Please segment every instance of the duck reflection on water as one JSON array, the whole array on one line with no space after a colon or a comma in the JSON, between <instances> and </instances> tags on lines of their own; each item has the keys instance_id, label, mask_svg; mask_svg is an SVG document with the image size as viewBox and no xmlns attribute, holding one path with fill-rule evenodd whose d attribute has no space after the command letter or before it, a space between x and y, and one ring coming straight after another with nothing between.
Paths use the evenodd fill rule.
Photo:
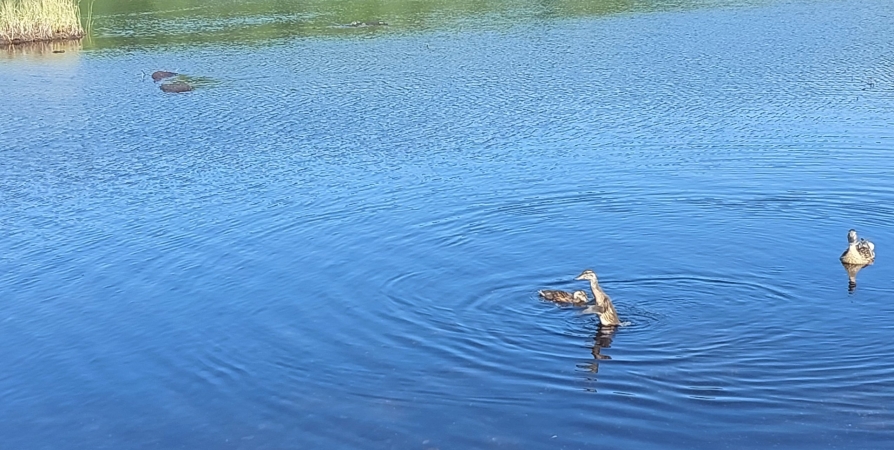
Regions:
<instances>
[{"instance_id":1,"label":"duck reflection on water","mask_svg":"<svg viewBox=\"0 0 894 450\"><path fill-rule=\"evenodd\" d=\"M601 354L602 348L610 348L615 333L618 327L614 326L604 326L600 325L597 329L596 334L594 337L594 343L591 352L595 360L607 360L612 358L608 355Z\"/></svg>"},{"instance_id":2,"label":"duck reflection on water","mask_svg":"<svg viewBox=\"0 0 894 450\"><path fill-rule=\"evenodd\" d=\"M865 267L872 264L853 264L841 263L847 272L848 276L848 293L854 293L857 285L856 280L857 273Z\"/></svg>"},{"instance_id":3,"label":"duck reflection on water","mask_svg":"<svg viewBox=\"0 0 894 450\"><path fill-rule=\"evenodd\" d=\"M593 338L593 343L591 349L591 353L594 359L594 360L587 364L579 367L585 368L592 373L598 373L600 361L613 359L610 356L602 353L603 349L607 349L610 348L616 331L618 327L616 326L606 326L599 324L597 327L596 332Z\"/></svg>"}]
</instances>

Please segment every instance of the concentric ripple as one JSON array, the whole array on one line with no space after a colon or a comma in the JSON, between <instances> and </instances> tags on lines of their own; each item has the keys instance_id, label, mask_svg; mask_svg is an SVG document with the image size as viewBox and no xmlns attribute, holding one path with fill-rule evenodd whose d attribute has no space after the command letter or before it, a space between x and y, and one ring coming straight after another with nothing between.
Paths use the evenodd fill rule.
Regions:
<instances>
[{"instance_id":1,"label":"concentric ripple","mask_svg":"<svg viewBox=\"0 0 894 450\"><path fill-rule=\"evenodd\" d=\"M891 78L894 26L892 2L785 1L781 2L632 2L490 3L448 13L415 13L422 22L375 30L338 26L379 12L340 3L329 17L305 14L281 2L250 14L251 1L197 6L195 23L179 12L115 16L125 49L74 48L63 57L18 51L0 65L0 97L15 107L0 109L0 342L0 433L7 448L206 448L884 448L890 444L894 382L892 271L886 252L892 246L894 109ZM596 317L538 299L538 289L588 289L575 275L593 269L627 326L601 329ZM878 260L858 273L855 291L838 261L851 227L877 244ZM220 81L181 96L164 95L143 74L158 68ZM195 46L181 44L205 24L210 32Z\"/></svg>"}]
</instances>

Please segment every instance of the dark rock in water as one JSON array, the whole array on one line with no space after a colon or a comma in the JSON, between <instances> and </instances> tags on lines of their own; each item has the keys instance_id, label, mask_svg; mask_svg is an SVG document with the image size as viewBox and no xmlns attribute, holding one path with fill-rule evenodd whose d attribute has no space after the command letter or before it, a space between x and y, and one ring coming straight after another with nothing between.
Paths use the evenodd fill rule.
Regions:
<instances>
[{"instance_id":1,"label":"dark rock in water","mask_svg":"<svg viewBox=\"0 0 894 450\"><path fill-rule=\"evenodd\" d=\"M354 21L349 24L350 27L365 27L384 26L388 26L388 23L387 23L383 21L374 21L368 22Z\"/></svg>"},{"instance_id":2,"label":"dark rock in water","mask_svg":"<svg viewBox=\"0 0 894 450\"><path fill-rule=\"evenodd\" d=\"M167 78L173 77L177 75L177 73L165 71L156 71L151 74L151 78L156 82Z\"/></svg>"},{"instance_id":3,"label":"dark rock in water","mask_svg":"<svg viewBox=\"0 0 894 450\"><path fill-rule=\"evenodd\" d=\"M180 81L173 81L175 82L165 83L160 85L160 89L167 93L179 93L191 91L194 89L190 84Z\"/></svg>"},{"instance_id":4,"label":"dark rock in water","mask_svg":"<svg viewBox=\"0 0 894 450\"><path fill-rule=\"evenodd\" d=\"M53 53L56 54L65 53L65 50L64 50L58 49L60 50L53 50L52 54Z\"/></svg>"}]
</instances>

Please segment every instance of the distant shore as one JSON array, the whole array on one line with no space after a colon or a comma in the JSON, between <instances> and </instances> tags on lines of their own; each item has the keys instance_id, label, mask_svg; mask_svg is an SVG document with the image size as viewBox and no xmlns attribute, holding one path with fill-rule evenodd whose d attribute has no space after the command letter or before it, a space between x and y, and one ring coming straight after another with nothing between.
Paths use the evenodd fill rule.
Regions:
<instances>
[{"instance_id":1,"label":"distant shore","mask_svg":"<svg viewBox=\"0 0 894 450\"><path fill-rule=\"evenodd\" d=\"M79 39L85 35L85 31L80 22L80 9L76 0L0 0L0 44L16 44L29 42Z\"/></svg>"}]
</instances>

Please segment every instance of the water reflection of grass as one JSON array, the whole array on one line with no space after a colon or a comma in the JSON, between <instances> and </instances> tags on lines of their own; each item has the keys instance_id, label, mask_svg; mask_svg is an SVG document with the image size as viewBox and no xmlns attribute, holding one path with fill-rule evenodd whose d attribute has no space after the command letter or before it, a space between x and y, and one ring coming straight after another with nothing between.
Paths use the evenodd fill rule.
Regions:
<instances>
[{"instance_id":1,"label":"water reflection of grass","mask_svg":"<svg viewBox=\"0 0 894 450\"><path fill-rule=\"evenodd\" d=\"M19 56L24 57L67 58L73 55L77 55L81 48L81 40L62 40L60 41L39 41L16 44L7 44L0 47L4 50L7 57L14 58Z\"/></svg>"},{"instance_id":2,"label":"water reflection of grass","mask_svg":"<svg viewBox=\"0 0 894 450\"><path fill-rule=\"evenodd\" d=\"M137 2L101 1L94 8L96 42L87 46L108 47L159 45L191 45L205 43L243 43L298 36L354 36L358 34L389 33L480 25L490 27L501 27L525 21L581 17L672 8L702 7L715 2L721 3L727 0L679 0L669 3L644 0L537 0L420 0L400 1L362 0L232 0L210 2L198 0L149 0ZM351 23L373 23L384 21L389 26L351 27Z\"/></svg>"},{"instance_id":3,"label":"water reflection of grass","mask_svg":"<svg viewBox=\"0 0 894 450\"><path fill-rule=\"evenodd\" d=\"M73 0L0 0L0 43L12 43L79 38L85 34L80 22L80 11L77 1Z\"/></svg>"}]
</instances>

